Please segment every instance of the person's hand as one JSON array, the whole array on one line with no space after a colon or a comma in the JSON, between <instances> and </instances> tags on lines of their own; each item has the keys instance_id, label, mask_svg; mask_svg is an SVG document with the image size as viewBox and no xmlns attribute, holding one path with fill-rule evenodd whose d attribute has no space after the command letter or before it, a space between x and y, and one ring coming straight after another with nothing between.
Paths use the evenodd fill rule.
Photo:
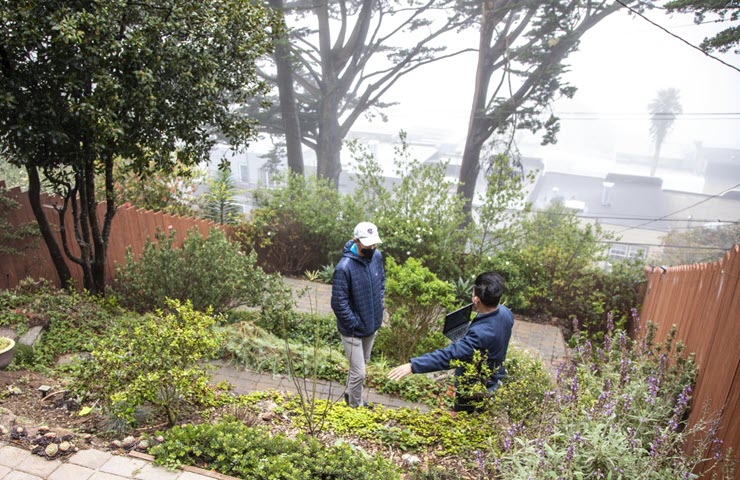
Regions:
<instances>
[{"instance_id":1,"label":"person's hand","mask_svg":"<svg viewBox=\"0 0 740 480\"><path fill-rule=\"evenodd\" d=\"M387 377L392 380L399 380L408 375L412 373L412 368L411 363L407 363L396 367L388 373Z\"/></svg>"}]
</instances>

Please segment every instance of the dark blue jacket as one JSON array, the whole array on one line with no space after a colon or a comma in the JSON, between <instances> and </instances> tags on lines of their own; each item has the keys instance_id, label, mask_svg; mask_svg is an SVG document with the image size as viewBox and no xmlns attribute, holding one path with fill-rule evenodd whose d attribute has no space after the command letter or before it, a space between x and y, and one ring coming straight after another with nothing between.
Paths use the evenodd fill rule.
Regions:
<instances>
[{"instance_id":1,"label":"dark blue jacket","mask_svg":"<svg viewBox=\"0 0 740 480\"><path fill-rule=\"evenodd\" d=\"M376 250L372 258L367 259L352 251L353 240L349 240L344 246L341 259L335 267L333 279L331 305L337 319L337 327L341 335L355 337L366 337L374 334L382 324L384 304L385 274L381 252Z\"/></svg>"},{"instance_id":2,"label":"dark blue jacket","mask_svg":"<svg viewBox=\"0 0 740 480\"><path fill-rule=\"evenodd\" d=\"M506 356L514 322L513 315L509 309L501 305L495 312L477 315L471 323L468 331L465 336L458 341L438 350L411 359L412 373L424 373L450 369L450 360L470 361L473 357L474 351L479 350L487 355L488 364L493 374L486 386L490 388L497 384L506 374L502 364ZM463 368L458 368L455 375L460 375Z\"/></svg>"}]
</instances>

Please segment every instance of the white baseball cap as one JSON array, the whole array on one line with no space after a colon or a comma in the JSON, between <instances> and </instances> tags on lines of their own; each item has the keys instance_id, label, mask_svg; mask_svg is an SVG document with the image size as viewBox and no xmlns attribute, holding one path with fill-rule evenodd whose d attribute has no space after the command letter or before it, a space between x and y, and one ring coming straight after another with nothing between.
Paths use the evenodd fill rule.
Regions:
<instances>
[{"instance_id":1,"label":"white baseball cap","mask_svg":"<svg viewBox=\"0 0 740 480\"><path fill-rule=\"evenodd\" d=\"M361 222L355 227L354 232L354 237L359 239L363 245L368 246L374 245L382 243L382 241L379 236L377 227L373 223L367 222Z\"/></svg>"}]
</instances>

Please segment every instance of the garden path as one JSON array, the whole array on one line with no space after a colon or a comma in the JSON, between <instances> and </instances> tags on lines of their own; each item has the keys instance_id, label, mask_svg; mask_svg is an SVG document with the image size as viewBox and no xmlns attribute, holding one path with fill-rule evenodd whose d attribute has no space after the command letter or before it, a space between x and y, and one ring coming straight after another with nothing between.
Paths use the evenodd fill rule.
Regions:
<instances>
[{"instance_id":1,"label":"garden path","mask_svg":"<svg viewBox=\"0 0 740 480\"><path fill-rule=\"evenodd\" d=\"M342 400L345 385L317 379L314 385L310 379L298 379L298 386L295 380L286 375L274 375L270 373L261 373L236 367L223 362L215 362L214 382L226 380L234 386L234 393L241 394L272 389L297 394L299 389L304 392L315 392L316 398L336 400ZM567 357L567 348L560 329L553 326L524 321L519 316L512 331L512 342L520 347L537 353L553 374L557 368ZM330 305L331 293L331 285L292 278L286 278L286 283L291 286L297 310L326 314L333 313ZM390 407L414 407L427 412L429 408L422 404L409 403L394 397L382 394L371 388L366 388L365 393L366 397L365 401Z\"/></svg>"},{"instance_id":2,"label":"garden path","mask_svg":"<svg viewBox=\"0 0 740 480\"><path fill-rule=\"evenodd\" d=\"M555 326L525 321L523 317L517 316L512 333L512 342L520 347L537 353L553 374L561 363L567 359L567 348L561 330ZM286 277L286 282L292 287L298 310L330 314L332 310L330 305L331 293L331 285Z\"/></svg>"}]
</instances>

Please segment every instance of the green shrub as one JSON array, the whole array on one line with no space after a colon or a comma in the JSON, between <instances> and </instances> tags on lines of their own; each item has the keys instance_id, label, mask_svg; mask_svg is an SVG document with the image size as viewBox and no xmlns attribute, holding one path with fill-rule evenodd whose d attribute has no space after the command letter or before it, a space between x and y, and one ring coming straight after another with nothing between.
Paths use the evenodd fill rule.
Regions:
<instances>
[{"instance_id":1,"label":"green shrub","mask_svg":"<svg viewBox=\"0 0 740 480\"><path fill-rule=\"evenodd\" d=\"M243 305L256 306L263 304L265 286L276 281L265 274L256 264L256 256L254 252L247 255L240 251L238 245L229 241L222 230L213 227L207 238L203 238L196 228L190 231L182 247L178 249L173 247L174 231L167 235L160 232L156 235L157 243L148 241L140 258L135 260L130 250L127 254L125 266L119 266L114 287L122 306L141 312L154 310L165 303L165 298L179 299L182 303L189 299L196 310L204 311L210 307L220 313Z\"/></svg>"},{"instance_id":2,"label":"green shrub","mask_svg":"<svg viewBox=\"0 0 740 480\"><path fill-rule=\"evenodd\" d=\"M314 175L304 177L290 172L278 178L279 187L261 187L253 192L255 206L248 222L238 227L236 236L245 249L256 249L259 265L267 271L300 276L307 270L316 270L329 263L333 264L340 258L343 245L350 239L355 225L364 218L352 196L340 194L329 180L319 179Z\"/></svg>"},{"instance_id":3,"label":"green shrub","mask_svg":"<svg viewBox=\"0 0 740 480\"><path fill-rule=\"evenodd\" d=\"M165 442L150 449L156 464L172 467L191 465L213 469L222 474L257 480L312 480L316 479L391 480L400 478L399 472L394 467L379 456L372 456L357 451L349 444L339 443L328 447L321 444L314 438L301 435L292 440L281 434L272 435L266 430L248 427L237 421L226 419L213 424L177 426L165 433Z\"/></svg>"},{"instance_id":4,"label":"green shrub","mask_svg":"<svg viewBox=\"0 0 740 480\"><path fill-rule=\"evenodd\" d=\"M504 365L507 372L498 390L491 398L491 409L494 415L501 416L505 415L511 423L522 423L527 424L540 419L542 404L546 393L552 389L552 380L550 374L540 358L536 353L531 353L512 345L508 349Z\"/></svg>"},{"instance_id":5,"label":"green shrub","mask_svg":"<svg viewBox=\"0 0 740 480\"><path fill-rule=\"evenodd\" d=\"M447 179L447 166L445 162L428 164L412 158L405 132L400 132L401 145L394 152L394 177L401 179L389 187L385 181L383 169L374 156L367 148L356 142L350 142L349 147L357 170L355 195L359 204L366 208L365 215L377 225L383 242L381 247L386 258L392 258L401 263L412 257L417 259L432 272L444 278L455 278L459 276L467 242L466 232L459 227L464 223L463 203L462 196L451 193L457 186L457 182Z\"/></svg>"},{"instance_id":6,"label":"green shrub","mask_svg":"<svg viewBox=\"0 0 740 480\"><path fill-rule=\"evenodd\" d=\"M439 279L417 259L410 258L403 264L398 264L389 256L386 260L386 272L385 303L389 316L388 325L380 330L376 341L378 354L383 354L388 358L401 363L407 362L419 343L440 327L446 309L452 309L455 304L454 291L452 285Z\"/></svg>"},{"instance_id":7,"label":"green shrub","mask_svg":"<svg viewBox=\"0 0 740 480\"><path fill-rule=\"evenodd\" d=\"M638 306L640 301L640 286L645 280L642 268L642 260L615 263L608 273L596 265L605 259L604 241L612 237L598 225L583 225L573 213L557 203L545 211L535 213L521 224L522 235L503 250L482 260L480 266L481 270L492 270L501 274L506 280L506 291L501 301L517 312L530 315L547 314L566 320L577 318L582 328L596 340L603 338L609 313L616 318L618 326L622 326L628 319L630 309Z\"/></svg>"},{"instance_id":8,"label":"green shrub","mask_svg":"<svg viewBox=\"0 0 740 480\"><path fill-rule=\"evenodd\" d=\"M133 423L136 409L149 404L159 412L165 414L169 423L174 424L184 404L204 405L212 400L212 393L208 385L208 375L198 362L215 354L221 341L220 335L213 329L217 319L210 312L202 313L195 311L190 303L181 304L176 300L166 300L168 311L157 311L156 315L148 314L143 317L123 317L97 340L89 358L80 363L75 373L74 389L83 394L91 401L100 401L113 417Z\"/></svg>"}]
</instances>

